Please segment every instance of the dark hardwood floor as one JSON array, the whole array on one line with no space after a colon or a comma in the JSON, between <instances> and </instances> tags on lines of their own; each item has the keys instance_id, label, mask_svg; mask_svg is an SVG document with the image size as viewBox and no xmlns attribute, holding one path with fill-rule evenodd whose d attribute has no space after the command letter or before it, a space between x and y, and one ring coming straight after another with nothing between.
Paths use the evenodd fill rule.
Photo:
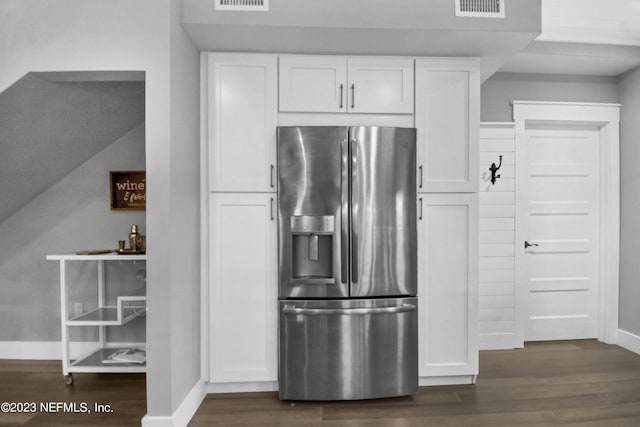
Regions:
<instances>
[{"instance_id":1,"label":"dark hardwood floor","mask_svg":"<svg viewBox=\"0 0 640 427\"><path fill-rule=\"evenodd\" d=\"M578 341L529 343L521 350L497 351L482 351L480 357L480 375L476 385L421 388L418 394L411 397L365 401L343 402L280 402L275 393L223 394L208 395L189 425L193 427L208 426L370 426L374 427L417 426L510 426L526 425L547 426L565 425L582 426L640 426L640 356L616 346L610 346L590 340ZM46 413L39 410L34 413L0 413L0 426L119 426L139 426L146 409L144 374L74 374L74 385L66 386L62 380L60 361L20 361L0 360L0 402L73 402L87 404L92 413ZM92 411L94 403L109 404L114 412L98 414Z\"/></svg>"},{"instance_id":2,"label":"dark hardwood floor","mask_svg":"<svg viewBox=\"0 0 640 427\"><path fill-rule=\"evenodd\" d=\"M590 340L578 341L528 343L524 349L504 351L484 351L480 353L480 375L476 385L420 388L419 393L413 397L351 402L280 402L276 393L230 394L208 395L189 425L193 427L210 426L315 426L323 427L344 426L390 427L399 426L504 426L530 425L539 426L571 425L578 426L640 426L640 356L616 346L610 346Z\"/></svg>"},{"instance_id":3,"label":"dark hardwood floor","mask_svg":"<svg viewBox=\"0 0 640 427\"><path fill-rule=\"evenodd\" d=\"M114 374L74 373L74 385L67 386L63 380L60 361L44 361L0 360L0 403L7 402L36 404L36 412L7 413L0 411L0 426L32 426L36 427L87 426L139 427L142 418L146 412L146 387L144 374ZM93 408L96 403L109 406L113 412L96 413ZM75 407L59 407L56 402L76 402ZM79 412L84 410L83 403L91 414ZM30 406L28 410L34 409Z\"/></svg>"}]
</instances>

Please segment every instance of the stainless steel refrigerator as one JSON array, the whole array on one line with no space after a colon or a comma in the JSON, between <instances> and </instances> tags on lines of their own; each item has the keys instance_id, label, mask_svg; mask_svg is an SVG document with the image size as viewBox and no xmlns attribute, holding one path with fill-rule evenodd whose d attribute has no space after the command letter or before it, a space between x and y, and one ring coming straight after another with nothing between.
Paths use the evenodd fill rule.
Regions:
<instances>
[{"instance_id":1,"label":"stainless steel refrigerator","mask_svg":"<svg viewBox=\"0 0 640 427\"><path fill-rule=\"evenodd\" d=\"M284 400L339 400L379 398L414 394L417 390L417 262L415 165L416 161L415 129L382 127L278 127L279 333L279 397Z\"/></svg>"}]
</instances>

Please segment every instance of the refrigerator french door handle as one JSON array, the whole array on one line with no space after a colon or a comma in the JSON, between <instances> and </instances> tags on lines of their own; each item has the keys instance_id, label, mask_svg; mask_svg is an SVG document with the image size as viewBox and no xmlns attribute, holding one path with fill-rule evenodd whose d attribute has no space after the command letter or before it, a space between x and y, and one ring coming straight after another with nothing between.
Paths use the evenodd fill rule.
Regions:
<instances>
[{"instance_id":1,"label":"refrigerator french door handle","mask_svg":"<svg viewBox=\"0 0 640 427\"><path fill-rule=\"evenodd\" d=\"M349 237L348 233L349 221L349 164L349 143L347 138L341 142L341 157L342 165L341 170L342 174L341 179L341 236L340 240L341 244L340 252L341 272L341 283L346 284L348 281L348 274L349 263L348 259L349 249Z\"/></svg>"},{"instance_id":2,"label":"refrigerator french door handle","mask_svg":"<svg viewBox=\"0 0 640 427\"><path fill-rule=\"evenodd\" d=\"M328 309L314 308L300 308L293 306L285 305L282 312L286 315L364 315L389 314L411 312L416 311L416 306L413 304L403 304L399 306L384 307L366 308L332 308Z\"/></svg>"},{"instance_id":3,"label":"refrigerator french door handle","mask_svg":"<svg viewBox=\"0 0 640 427\"><path fill-rule=\"evenodd\" d=\"M350 143L351 169L350 213L350 227L351 233L350 237L351 257L351 282L355 284L358 282L358 236L357 232L358 226L358 211L359 207L357 201L359 196L358 192L357 173L357 141L352 139Z\"/></svg>"}]
</instances>

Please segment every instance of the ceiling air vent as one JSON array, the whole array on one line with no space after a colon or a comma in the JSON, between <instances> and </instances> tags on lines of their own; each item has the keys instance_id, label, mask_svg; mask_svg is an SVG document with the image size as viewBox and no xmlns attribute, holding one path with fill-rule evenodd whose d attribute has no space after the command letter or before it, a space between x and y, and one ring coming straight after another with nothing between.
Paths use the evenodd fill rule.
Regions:
<instances>
[{"instance_id":1,"label":"ceiling air vent","mask_svg":"<svg viewBox=\"0 0 640 427\"><path fill-rule=\"evenodd\" d=\"M455 0L455 16L474 17L503 18L505 17L504 6L504 0Z\"/></svg>"},{"instance_id":2,"label":"ceiling air vent","mask_svg":"<svg viewBox=\"0 0 640 427\"><path fill-rule=\"evenodd\" d=\"M215 10L232 11L269 11L269 0L215 0Z\"/></svg>"}]
</instances>

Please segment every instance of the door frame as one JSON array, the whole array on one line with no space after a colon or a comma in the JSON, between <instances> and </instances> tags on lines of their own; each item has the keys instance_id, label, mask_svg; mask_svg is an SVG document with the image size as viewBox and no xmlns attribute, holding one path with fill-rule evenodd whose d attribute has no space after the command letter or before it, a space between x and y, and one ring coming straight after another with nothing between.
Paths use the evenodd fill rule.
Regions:
<instances>
[{"instance_id":1,"label":"door frame","mask_svg":"<svg viewBox=\"0 0 640 427\"><path fill-rule=\"evenodd\" d=\"M598 128L600 136L599 147L599 182L600 238L597 336L598 340L609 344L615 343L618 326L619 290L620 193L619 125L620 104L564 102L512 101L515 126L516 200L515 225L515 326L514 346L521 349L524 345L524 338L526 293L524 287L526 281L525 258L522 242L526 239L525 230L527 194L525 184L527 173L526 129L531 125L589 126Z\"/></svg>"}]
</instances>

